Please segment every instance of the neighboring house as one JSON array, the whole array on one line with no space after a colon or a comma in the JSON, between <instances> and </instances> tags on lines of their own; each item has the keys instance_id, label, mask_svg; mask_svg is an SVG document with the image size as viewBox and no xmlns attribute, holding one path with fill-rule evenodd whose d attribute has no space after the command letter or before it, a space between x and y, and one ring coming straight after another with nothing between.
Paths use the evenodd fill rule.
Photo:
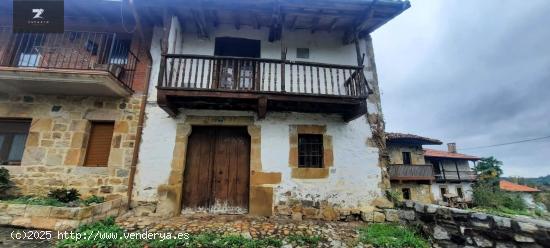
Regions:
<instances>
[{"instance_id":1,"label":"neighboring house","mask_svg":"<svg viewBox=\"0 0 550 248\"><path fill-rule=\"evenodd\" d=\"M424 156L423 145L440 145L443 143L439 140L411 134L395 133L386 133L386 145L388 150L390 161L390 165L388 171L391 182L391 188L400 193L404 200L412 200L425 203L432 203L433 201L431 184L435 181L432 165L426 163Z\"/></svg>"},{"instance_id":2,"label":"neighboring house","mask_svg":"<svg viewBox=\"0 0 550 248\"><path fill-rule=\"evenodd\" d=\"M68 187L78 189L83 196L96 195L111 197L127 195L132 165L136 160L135 146L140 134L138 126L149 74L150 61L147 55L149 48L148 41L141 38L137 32L127 33L121 25L120 3L101 1L67 0L65 4L65 33L12 33L12 1L1 1L0 6L0 166L9 170L15 183L23 194L46 194L50 188ZM127 10L124 15L132 16Z\"/></svg>"},{"instance_id":3,"label":"neighboring house","mask_svg":"<svg viewBox=\"0 0 550 248\"><path fill-rule=\"evenodd\" d=\"M370 206L374 200L382 195L388 185L381 162L383 127L377 78L370 33L409 7L409 1L352 1L336 0L302 1L284 0L276 1L226 0L197 1L186 4L159 4L155 1L136 1L141 16L155 25L151 48L153 65L143 138L133 193L133 206L163 216L177 215L181 212L246 213L257 215L292 215L296 217L334 219L338 212L350 214L350 210Z\"/></svg>"},{"instance_id":4,"label":"neighboring house","mask_svg":"<svg viewBox=\"0 0 550 248\"><path fill-rule=\"evenodd\" d=\"M477 178L476 173L471 169L470 165L481 159L479 157L458 153L457 154L456 143L448 143L448 151L444 151L428 149L424 149L424 156L427 163L432 165L434 170L435 181L432 185L432 192L435 202L447 201L447 197L455 196L460 198L467 202L472 201L472 184Z\"/></svg>"},{"instance_id":5,"label":"neighboring house","mask_svg":"<svg viewBox=\"0 0 550 248\"><path fill-rule=\"evenodd\" d=\"M516 184L505 180L500 180L499 185L501 190L504 191L511 192L519 195L524 201L529 208L535 208L536 204L534 198L534 194L535 194L541 191L537 189L523 185Z\"/></svg>"}]
</instances>

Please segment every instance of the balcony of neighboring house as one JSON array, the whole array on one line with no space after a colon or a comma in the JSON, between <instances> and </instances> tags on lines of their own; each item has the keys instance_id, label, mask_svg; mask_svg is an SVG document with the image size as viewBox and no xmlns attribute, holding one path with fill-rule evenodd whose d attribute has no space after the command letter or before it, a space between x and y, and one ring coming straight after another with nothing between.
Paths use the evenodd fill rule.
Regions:
<instances>
[{"instance_id":1,"label":"balcony of neighboring house","mask_svg":"<svg viewBox=\"0 0 550 248\"><path fill-rule=\"evenodd\" d=\"M132 94L132 82L134 78L138 58L131 50L131 37L125 34L102 32L76 31L67 31L63 33L13 33L11 27L0 27L0 91L12 93L45 94L87 96L127 96Z\"/></svg>"},{"instance_id":2,"label":"balcony of neighboring house","mask_svg":"<svg viewBox=\"0 0 550 248\"><path fill-rule=\"evenodd\" d=\"M389 176L391 181L431 181L435 180L433 169L432 165L413 165L407 164L403 165L403 164L397 165L399 164L389 165L388 170Z\"/></svg>"},{"instance_id":3,"label":"balcony of neighboring house","mask_svg":"<svg viewBox=\"0 0 550 248\"><path fill-rule=\"evenodd\" d=\"M477 180L477 175L474 171L468 170L442 170L435 174L435 178L436 182L472 182Z\"/></svg>"}]
</instances>

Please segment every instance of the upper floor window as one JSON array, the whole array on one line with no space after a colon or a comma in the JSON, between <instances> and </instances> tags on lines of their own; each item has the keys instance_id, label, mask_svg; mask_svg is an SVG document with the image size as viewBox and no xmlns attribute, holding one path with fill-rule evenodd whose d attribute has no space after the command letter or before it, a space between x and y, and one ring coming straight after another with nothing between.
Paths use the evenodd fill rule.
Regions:
<instances>
[{"instance_id":1,"label":"upper floor window","mask_svg":"<svg viewBox=\"0 0 550 248\"><path fill-rule=\"evenodd\" d=\"M409 152L402 152L403 164L411 164L411 153Z\"/></svg>"},{"instance_id":2,"label":"upper floor window","mask_svg":"<svg viewBox=\"0 0 550 248\"><path fill-rule=\"evenodd\" d=\"M323 168L323 134L298 134L298 167L303 168Z\"/></svg>"},{"instance_id":3,"label":"upper floor window","mask_svg":"<svg viewBox=\"0 0 550 248\"><path fill-rule=\"evenodd\" d=\"M114 127L114 122L92 122L89 138L84 166L95 167L105 167L107 166L111 148L111 143L113 135Z\"/></svg>"},{"instance_id":4,"label":"upper floor window","mask_svg":"<svg viewBox=\"0 0 550 248\"><path fill-rule=\"evenodd\" d=\"M296 52L296 56L297 58L308 59L310 58L310 52L309 48L297 48Z\"/></svg>"},{"instance_id":5,"label":"upper floor window","mask_svg":"<svg viewBox=\"0 0 550 248\"><path fill-rule=\"evenodd\" d=\"M26 141L27 137L30 127L30 120L0 120L0 165L20 165L22 159Z\"/></svg>"}]
</instances>

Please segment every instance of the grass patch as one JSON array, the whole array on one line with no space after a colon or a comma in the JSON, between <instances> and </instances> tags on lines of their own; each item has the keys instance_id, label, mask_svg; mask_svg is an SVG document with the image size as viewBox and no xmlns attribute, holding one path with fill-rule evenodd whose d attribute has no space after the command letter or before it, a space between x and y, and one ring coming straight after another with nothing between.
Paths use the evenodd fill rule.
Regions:
<instances>
[{"instance_id":1,"label":"grass patch","mask_svg":"<svg viewBox=\"0 0 550 248\"><path fill-rule=\"evenodd\" d=\"M359 241L366 244L370 244L376 247L393 248L429 248L429 242L412 229L393 224L371 224L366 227L361 227L359 230Z\"/></svg>"},{"instance_id":2,"label":"grass patch","mask_svg":"<svg viewBox=\"0 0 550 248\"><path fill-rule=\"evenodd\" d=\"M14 197L2 200L1 202L16 204L38 205L60 207L70 207L89 206L93 204L96 204L104 202L104 197L91 196L83 200L79 199L75 201L71 202L62 202L57 199L50 197L23 196L19 197Z\"/></svg>"},{"instance_id":3,"label":"grass patch","mask_svg":"<svg viewBox=\"0 0 550 248\"><path fill-rule=\"evenodd\" d=\"M318 236L314 236L296 235L290 235L287 239L289 240L288 241L294 245L302 246L317 247L317 246L322 240L322 238Z\"/></svg>"},{"instance_id":4,"label":"grass patch","mask_svg":"<svg viewBox=\"0 0 550 248\"><path fill-rule=\"evenodd\" d=\"M108 248L112 247L123 248L137 248L148 247L153 248L194 247L225 248L223 247L238 248L280 247L284 244L280 240L271 238L259 239L249 239L236 235L224 236L212 233L205 233L197 235L189 235L187 239L167 239L163 240L159 239L151 240L129 239L124 237L125 231L115 223L114 218L109 218L105 220L91 224L81 226L76 231L88 237L94 236L97 233L109 233L112 237L109 239L105 238L93 240L94 239L82 239L70 238L57 241L56 247L60 248L64 247L77 248Z\"/></svg>"},{"instance_id":5,"label":"grass patch","mask_svg":"<svg viewBox=\"0 0 550 248\"><path fill-rule=\"evenodd\" d=\"M522 210L512 209L505 207L501 206L501 207L492 208L482 207L477 207L473 208L473 210L490 214L499 216L508 217L514 217L519 215L521 216L525 216L537 218L548 218L547 214L539 210L530 210L524 209Z\"/></svg>"}]
</instances>

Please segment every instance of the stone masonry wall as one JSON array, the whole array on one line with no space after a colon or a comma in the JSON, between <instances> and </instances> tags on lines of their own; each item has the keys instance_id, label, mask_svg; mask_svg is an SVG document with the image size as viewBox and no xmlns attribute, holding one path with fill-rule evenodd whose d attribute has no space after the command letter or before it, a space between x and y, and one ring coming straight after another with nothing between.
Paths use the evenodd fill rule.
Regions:
<instances>
[{"instance_id":1,"label":"stone masonry wall","mask_svg":"<svg viewBox=\"0 0 550 248\"><path fill-rule=\"evenodd\" d=\"M32 120L26 143L22 161L20 166L6 166L22 194L45 195L51 188L62 187L73 187L79 190L84 197L92 194L104 196L110 198L127 195L128 179L136 136L141 100L141 96L137 95L127 98L57 96L29 95L9 95L0 93L0 119L21 118ZM91 121L114 121L114 130L109 159L107 167L83 167L91 122Z\"/></svg>"},{"instance_id":2,"label":"stone masonry wall","mask_svg":"<svg viewBox=\"0 0 550 248\"><path fill-rule=\"evenodd\" d=\"M16 204L0 203L0 225L8 225L36 229L57 230L59 231L76 229L80 224L85 224L104 219L111 216L115 217L127 210L127 197L123 197L102 203L84 207L57 207L37 205Z\"/></svg>"},{"instance_id":3,"label":"stone masonry wall","mask_svg":"<svg viewBox=\"0 0 550 248\"><path fill-rule=\"evenodd\" d=\"M527 218L510 218L502 217L476 212L430 204L423 204L410 201L406 201L402 209L399 210L399 217L401 221L410 225L415 225L420 226L425 233L429 234L433 242L433 247L492 247L503 248L526 247L550 247L550 222L546 221Z\"/></svg>"}]
</instances>

